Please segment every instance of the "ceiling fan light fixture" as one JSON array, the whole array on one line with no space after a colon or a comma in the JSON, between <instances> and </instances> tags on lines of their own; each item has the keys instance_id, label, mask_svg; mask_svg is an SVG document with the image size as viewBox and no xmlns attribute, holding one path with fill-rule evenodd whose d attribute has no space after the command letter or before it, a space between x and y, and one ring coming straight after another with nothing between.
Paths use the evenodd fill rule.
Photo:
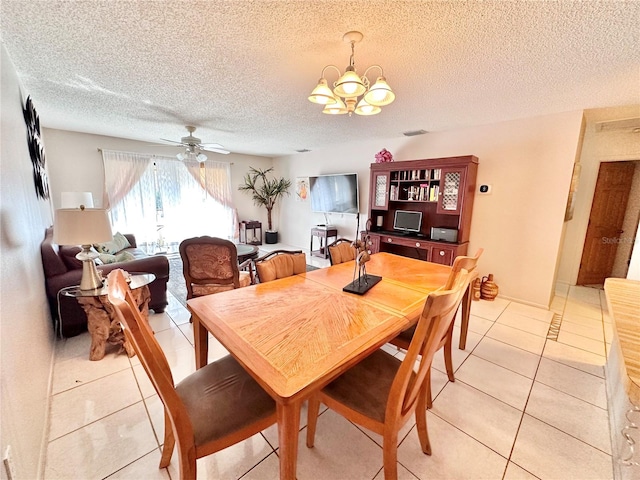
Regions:
<instances>
[{"instance_id":1,"label":"ceiling fan light fixture","mask_svg":"<svg viewBox=\"0 0 640 480\"><path fill-rule=\"evenodd\" d=\"M178 153L176 156L178 160L183 161L187 158L186 157L183 153Z\"/></svg>"},{"instance_id":2,"label":"ceiling fan light fixture","mask_svg":"<svg viewBox=\"0 0 640 480\"><path fill-rule=\"evenodd\" d=\"M364 96L364 98L369 105L379 106L384 106L393 102L395 98L395 95L386 81L385 77L379 76L373 86L372 85Z\"/></svg>"},{"instance_id":3,"label":"ceiling fan light fixture","mask_svg":"<svg viewBox=\"0 0 640 480\"><path fill-rule=\"evenodd\" d=\"M208 157L204 154L201 152L197 154L196 159L199 163L202 163L206 161Z\"/></svg>"}]
</instances>

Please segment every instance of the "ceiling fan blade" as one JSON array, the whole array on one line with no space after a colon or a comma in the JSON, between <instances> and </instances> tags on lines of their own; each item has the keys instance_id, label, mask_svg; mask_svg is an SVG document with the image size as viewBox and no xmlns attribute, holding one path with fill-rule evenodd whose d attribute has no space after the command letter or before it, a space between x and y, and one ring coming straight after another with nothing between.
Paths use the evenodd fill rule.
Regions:
<instances>
[{"instance_id":1,"label":"ceiling fan blade","mask_svg":"<svg viewBox=\"0 0 640 480\"><path fill-rule=\"evenodd\" d=\"M199 146L203 148L207 148L208 147L224 149L224 146L218 143L201 143Z\"/></svg>"},{"instance_id":2,"label":"ceiling fan blade","mask_svg":"<svg viewBox=\"0 0 640 480\"><path fill-rule=\"evenodd\" d=\"M160 140L174 144L179 145L184 145L183 142L179 141L175 141L167 139L161 138L160 139Z\"/></svg>"},{"instance_id":3,"label":"ceiling fan blade","mask_svg":"<svg viewBox=\"0 0 640 480\"><path fill-rule=\"evenodd\" d=\"M204 148L204 150L215 153L224 154L226 154L225 155L230 153L231 152L222 148L215 148L211 147L213 148Z\"/></svg>"}]
</instances>

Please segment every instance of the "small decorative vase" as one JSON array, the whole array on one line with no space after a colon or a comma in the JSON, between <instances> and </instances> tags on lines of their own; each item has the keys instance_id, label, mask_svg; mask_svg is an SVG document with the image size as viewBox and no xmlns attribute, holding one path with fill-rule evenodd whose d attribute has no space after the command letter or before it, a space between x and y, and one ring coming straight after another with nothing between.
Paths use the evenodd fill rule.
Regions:
<instances>
[{"instance_id":1,"label":"small decorative vase","mask_svg":"<svg viewBox=\"0 0 640 480\"><path fill-rule=\"evenodd\" d=\"M499 288L497 284L493 280L493 274L489 274L488 276L483 277L481 284L480 289L481 298L485 300L492 301L494 300L498 293Z\"/></svg>"},{"instance_id":2,"label":"small decorative vase","mask_svg":"<svg viewBox=\"0 0 640 480\"><path fill-rule=\"evenodd\" d=\"M473 283L472 286L472 300L475 301L479 301L481 298L481 280L478 278L476 278Z\"/></svg>"}]
</instances>

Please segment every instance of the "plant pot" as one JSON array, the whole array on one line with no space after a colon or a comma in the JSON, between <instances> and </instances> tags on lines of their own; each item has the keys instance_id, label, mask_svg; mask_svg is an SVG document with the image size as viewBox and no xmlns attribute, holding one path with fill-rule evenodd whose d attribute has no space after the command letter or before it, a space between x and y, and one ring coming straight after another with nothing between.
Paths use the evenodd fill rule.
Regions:
<instances>
[{"instance_id":1,"label":"plant pot","mask_svg":"<svg viewBox=\"0 0 640 480\"><path fill-rule=\"evenodd\" d=\"M265 243L268 244L274 244L278 243L278 232L276 231L266 231L265 234Z\"/></svg>"}]
</instances>

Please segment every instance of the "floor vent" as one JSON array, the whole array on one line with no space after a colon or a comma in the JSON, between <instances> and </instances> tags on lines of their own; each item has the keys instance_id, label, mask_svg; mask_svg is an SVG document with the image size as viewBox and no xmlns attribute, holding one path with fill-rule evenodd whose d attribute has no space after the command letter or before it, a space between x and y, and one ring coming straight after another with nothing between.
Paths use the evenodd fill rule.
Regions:
<instances>
[{"instance_id":1,"label":"floor vent","mask_svg":"<svg viewBox=\"0 0 640 480\"><path fill-rule=\"evenodd\" d=\"M559 313L554 313L553 317L551 321L547 335L547 340L557 341L560 330L562 317Z\"/></svg>"}]
</instances>

